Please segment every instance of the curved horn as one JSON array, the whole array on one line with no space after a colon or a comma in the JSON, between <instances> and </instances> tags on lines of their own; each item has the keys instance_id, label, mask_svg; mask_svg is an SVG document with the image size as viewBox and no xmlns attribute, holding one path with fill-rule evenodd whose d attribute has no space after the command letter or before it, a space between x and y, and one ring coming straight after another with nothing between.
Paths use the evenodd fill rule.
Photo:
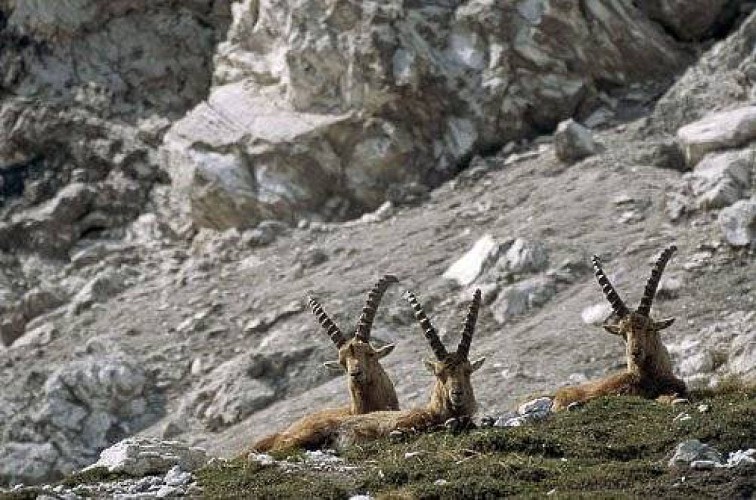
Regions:
<instances>
[{"instance_id":1,"label":"curved horn","mask_svg":"<svg viewBox=\"0 0 756 500\"><path fill-rule=\"evenodd\" d=\"M463 325L462 337L458 346L457 353L465 357L468 356L471 343L476 324L482 296L480 289L476 289L474 293L472 301L468 308L468 312Z\"/></svg>"},{"instance_id":2,"label":"curved horn","mask_svg":"<svg viewBox=\"0 0 756 500\"><path fill-rule=\"evenodd\" d=\"M676 245L671 245L662 252L652 269L651 275L647 282L639 307L637 308L637 312L647 317L649 316L652 305L661 276L667 263L670 259L672 255L677 249Z\"/></svg>"},{"instance_id":3,"label":"curved horn","mask_svg":"<svg viewBox=\"0 0 756 500\"><path fill-rule=\"evenodd\" d=\"M377 308L387 288L393 283L397 283L398 279L395 276L387 274L380 278L369 293L361 314L357 327L355 337L365 342L369 341L373 321L377 312Z\"/></svg>"},{"instance_id":4,"label":"curved horn","mask_svg":"<svg viewBox=\"0 0 756 500\"><path fill-rule=\"evenodd\" d=\"M338 349L346 342L346 340L343 334L336 324L332 321L319 303L313 297L308 294L307 296L308 300L308 304L321 326L327 333Z\"/></svg>"},{"instance_id":5,"label":"curved horn","mask_svg":"<svg viewBox=\"0 0 756 500\"><path fill-rule=\"evenodd\" d=\"M412 292L408 291L406 293L406 297L414 311L414 314L424 332L424 334L429 343L434 354L439 361L443 361L448 354L435 329L432 325L425 312L415 296Z\"/></svg>"},{"instance_id":6,"label":"curved horn","mask_svg":"<svg viewBox=\"0 0 756 500\"><path fill-rule=\"evenodd\" d=\"M627 315L630 312L606 276L601 266L601 262L599 256L593 255L592 260L595 275L602 290L607 299L610 303L615 313L621 318Z\"/></svg>"}]
</instances>

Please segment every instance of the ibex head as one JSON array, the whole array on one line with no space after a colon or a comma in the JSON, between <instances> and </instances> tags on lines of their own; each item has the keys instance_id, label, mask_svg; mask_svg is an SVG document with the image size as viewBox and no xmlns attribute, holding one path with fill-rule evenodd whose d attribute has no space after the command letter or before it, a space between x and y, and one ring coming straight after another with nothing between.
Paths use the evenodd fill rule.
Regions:
<instances>
[{"instance_id":1,"label":"ibex head","mask_svg":"<svg viewBox=\"0 0 756 500\"><path fill-rule=\"evenodd\" d=\"M350 381L362 385L371 383L371 378L375 373L377 361L392 352L395 348L395 344L389 344L379 348L373 346L370 342L370 335L373 321L379 304L383 295L390 284L399 282L394 275L384 275L374 286L369 293L354 334L350 340L346 337L314 298L308 296L309 305L321 325L326 331L338 349L338 361L331 361L324 363L327 368L346 372L349 376Z\"/></svg>"},{"instance_id":2,"label":"ibex head","mask_svg":"<svg viewBox=\"0 0 756 500\"><path fill-rule=\"evenodd\" d=\"M628 309L610 282L602 269L600 259L594 255L592 259L595 274L601 287L613 310L612 314L603 324L604 329L610 333L622 336L626 343L626 351L628 364L641 367L664 362L659 356L669 357L661 342L659 332L668 327L674 322L674 317L655 322L650 316L651 308L661 276L667 263L677 248L673 245L664 250L654 265L651 275L646 285L640 304L636 310L632 311Z\"/></svg>"},{"instance_id":3,"label":"ibex head","mask_svg":"<svg viewBox=\"0 0 756 500\"><path fill-rule=\"evenodd\" d=\"M428 370L436 377L436 381L431 400L431 405L434 409L447 412L450 416L457 415L471 415L475 412L476 404L474 393L471 383L471 374L482 366L485 360L484 356L471 363L468 358L469 351L481 301L481 291L476 289L462 328L462 336L456 352L448 352L414 294L407 292L406 296L412 307L416 318L420 324L435 356L436 360L425 359L424 363Z\"/></svg>"}]
</instances>

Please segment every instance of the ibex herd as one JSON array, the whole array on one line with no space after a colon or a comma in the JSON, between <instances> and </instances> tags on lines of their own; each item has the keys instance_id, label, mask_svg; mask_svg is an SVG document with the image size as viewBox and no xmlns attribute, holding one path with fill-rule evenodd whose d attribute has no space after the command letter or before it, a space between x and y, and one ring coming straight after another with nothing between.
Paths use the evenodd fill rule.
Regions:
<instances>
[{"instance_id":1,"label":"ibex herd","mask_svg":"<svg viewBox=\"0 0 756 500\"><path fill-rule=\"evenodd\" d=\"M474 414L477 406L470 376L483 365L485 358L469 361L469 352L481 303L481 291L476 289L461 328L461 338L455 352L448 351L414 294L406 291L406 297L435 357L424 361L426 367L436 378L426 407L400 411L394 386L378 360L395 350L393 343L377 349L370 342L370 333L378 306L387 288L398 281L393 275L386 275L377 282L370 292L352 338L347 338L314 298L308 295L308 301L314 315L338 349L338 361L326 363L328 367L346 372L351 403L348 407L325 409L303 417L282 431L262 438L252 446L252 451L263 452L300 448L310 449L336 445L341 446L373 440L396 432L424 430L448 423L467 423ZM559 411L597 397L611 395L634 395L668 402L687 395L685 383L673 374L669 355L660 338L660 331L670 326L675 319L655 321L649 316L663 270L677 247L671 246L664 250L654 265L639 306L635 311L629 310L605 274L597 255L592 258L595 275L614 312L602 325L608 332L622 337L626 344L627 369L623 372L578 386L558 389L554 397L552 411Z\"/></svg>"}]
</instances>

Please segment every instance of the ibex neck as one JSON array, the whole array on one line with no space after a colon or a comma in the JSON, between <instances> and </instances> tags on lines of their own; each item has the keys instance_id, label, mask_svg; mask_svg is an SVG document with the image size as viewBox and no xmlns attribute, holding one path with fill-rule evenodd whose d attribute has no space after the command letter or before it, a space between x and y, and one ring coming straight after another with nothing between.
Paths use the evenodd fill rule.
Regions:
<instances>
[{"instance_id":1,"label":"ibex neck","mask_svg":"<svg viewBox=\"0 0 756 500\"><path fill-rule=\"evenodd\" d=\"M427 407L428 412L434 415L434 419L441 424L448 419L453 417L472 416L475 412L477 408L474 399L461 406L453 406L449 400L442 384L436 382L431 393L430 401Z\"/></svg>"},{"instance_id":2,"label":"ibex neck","mask_svg":"<svg viewBox=\"0 0 756 500\"><path fill-rule=\"evenodd\" d=\"M351 397L351 413L355 415L385 410L399 410L398 399L393 384L385 372L382 370L372 376L371 383L365 386L361 386L350 381L349 386Z\"/></svg>"},{"instance_id":3,"label":"ibex neck","mask_svg":"<svg viewBox=\"0 0 756 500\"><path fill-rule=\"evenodd\" d=\"M668 351L664 345L659 341L651 355L646 357L641 363L638 363L629 356L627 362L627 368L629 372L635 373L644 378L656 378L673 377L672 365Z\"/></svg>"}]
</instances>

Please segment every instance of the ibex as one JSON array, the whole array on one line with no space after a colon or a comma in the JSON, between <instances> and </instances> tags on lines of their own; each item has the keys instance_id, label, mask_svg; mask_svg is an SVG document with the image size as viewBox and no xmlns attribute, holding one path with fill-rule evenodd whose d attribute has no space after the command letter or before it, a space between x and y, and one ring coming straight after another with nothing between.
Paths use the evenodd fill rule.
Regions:
<instances>
[{"instance_id":1,"label":"ibex","mask_svg":"<svg viewBox=\"0 0 756 500\"><path fill-rule=\"evenodd\" d=\"M481 291L476 289L462 327L462 337L456 352L448 353L419 302L411 292L407 292L407 297L437 360L424 360L425 366L436 378L427 407L401 411L384 411L345 418L334 432L335 439L339 447L371 440L387 436L393 431L422 430L446 423L450 419L468 420L476 411L477 405L470 379L472 373L483 365L485 358L481 358L471 363L468 359L468 355L476 323L481 300Z\"/></svg>"},{"instance_id":2,"label":"ibex","mask_svg":"<svg viewBox=\"0 0 756 500\"><path fill-rule=\"evenodd\" d=\"M557 412L573 403L582 402L605 395L636 395L650 399L657 398L661 401L670 401L677 397L685 397L687 390L684 382L673 374L669 353L660 340L660 331L667 328L674 322L674 318L655 321L650 318L650 311L661 276L667 263L677 248L673 245L664 250L656 262L646 285L639 307L634 312L628 309L604 273L599 258L594 255L592 259L594 270L599 283L614 312L604 323L604 328L610 333L621 336L626 343L626 355L627 367L624 372L578 386L562 388L556 392L552 409Z\"/></svg>"},{"instance_id":3,"label":"ibex","mask_svg":"<svg viewBox=\"0 0 756 500\"><path fill-rule=\"evenodd\" d=\"M349 407L325 409L299 419L282 432L269 435L256 442L251 449L261 452L297 447L314 447L321 441L319 434L328 432L339 418L346 416L381 410L399 410L399 404L393 383L378 361L393 351L395 344L389 344L377 349L370 342L370 335L377 308L388 286L399 281L392 275L385 275L375 285L369 293L353 337L348 340L315 299L308 295L309 306L320 324L337 347L339 355L338 361L326 362L325 367L346 371L351 402Z\"/></svg>"}]
</instances>

